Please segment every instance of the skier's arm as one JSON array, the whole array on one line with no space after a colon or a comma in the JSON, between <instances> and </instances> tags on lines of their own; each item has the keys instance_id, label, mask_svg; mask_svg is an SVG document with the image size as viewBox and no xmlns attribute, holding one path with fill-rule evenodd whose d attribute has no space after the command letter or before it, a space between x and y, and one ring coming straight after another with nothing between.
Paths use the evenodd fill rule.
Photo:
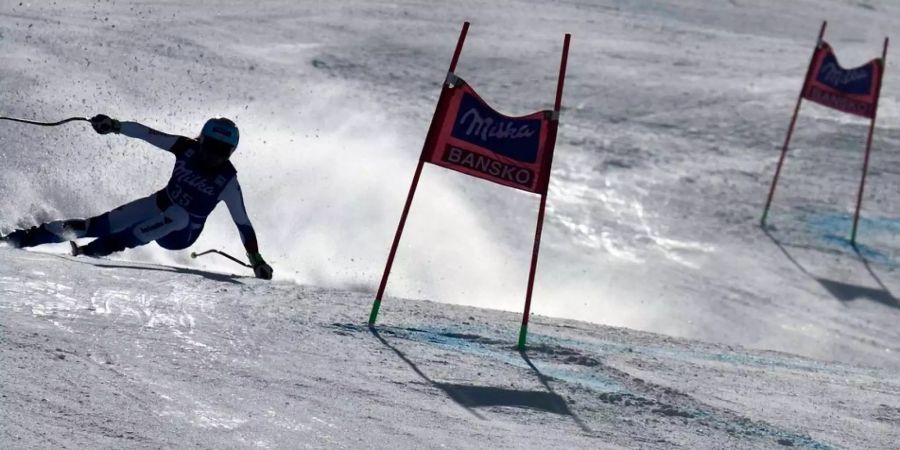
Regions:
<instances>
[{"instance_id":1,"label":"skier's arm","mask_svg":"<svg viewBox=\"0 0 900 450\"><path fill-rule=\"evenodd\" d=\"M96 116L91 119L91 123L96 132L102 134L115 133L143 140L159 148L176 154L190 142L190 139L182 136L170 135L156 130L136 122L121 122L102 114Z\"/></svg>"},{"instance_id":2,"label":"skier's arm","mask_svg":"<svg viewBox=\"0 0 900 450\"><path fill-rule=\"evenodd\" d=\"M226 187L222 194L221 198L226 204L234 222L238 229L242 241L255 273L257 277L265 279L272 279L272 268L263 259L259 252L255 231L248 216L244 202L240 185L235 176Z\"/></svg>"},{"instance_id":3,"label":"skier's arm","mask_svg":"<svg viewBox=\"0 0 900 450\"><path fill-rule=\"evenodd\" d=\"M182 136L166 134L136 122L121 122L119 133L126 136L143 140L161 149L174 153L176 153L180 143L190 139Z\"/></svg>"},{"instance_id":4,"label":"skier's arm","mask_svg":"<svg viewBox=\"0 0 900 450\"><path fill-rule=\"evenodd\" d=\"M226 204L233 220L238 229L242 241L248 254L258 253L258 246L254 229L247 214L240 186L235 176L226 187L222 193L222 199Z\"/></svg>"}]
</instances>

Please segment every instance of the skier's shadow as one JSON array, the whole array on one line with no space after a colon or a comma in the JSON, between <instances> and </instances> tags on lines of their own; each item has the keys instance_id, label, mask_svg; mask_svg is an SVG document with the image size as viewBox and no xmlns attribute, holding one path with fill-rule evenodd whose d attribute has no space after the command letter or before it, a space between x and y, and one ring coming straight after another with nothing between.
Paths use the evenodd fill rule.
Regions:
<instances>
[{"instance_id":1,"label":"skier's shadow","mask_svg":"<svg viewBox=\"0 0 900 450\"><path fill-rule=\"evenodd\" d=\"M810 272L787 250L786 246L767 229L763 228L764 232L794 266L803 273L817 282L835 298L844 303L862 298L866 298L893 308L900 308L900 303L871 267L869 262L855 245L853 246L854 252L874 280L880 288L871 288L818 277Z\"/></svg>"},{"instance_id":2,"label":"skier's shadow","mask_svg":"<svg viewBox=\"0 0 900 450\"><path fill-rule=\"evenodd\" d=\"M110 264L87 261L60 256L64 259L105 269L122 269L146 271L153 271L175 273L189 275L200 276L213 281L242 285L242 283L237 279L242 278L236 275L231 275L179 267L165 266L141 265Z\"/></svg>"},{"instance_id":3,"label":"skier's shadow","mask_svg":"<svg viewBox=\"0 0 900 450\"><path fill-rule=\"evenodd\" d=\"M417 375L430 384L444 392L449 398L479 419L485 420L485 417L473 408L506 406L529 408L571 417L583 431L588 432L592 431L569 407L566 401L552 389L548 382L549 378L542 374L522 350L520 354L527 364L534 372L547 391L547 392L508 389L497 387L456 384L434 381L429 377L411 360L402 352L385 339L374 326L369 326L370 332L386 347L392 351L414 371Z\"/></svg>"}]
</instances>

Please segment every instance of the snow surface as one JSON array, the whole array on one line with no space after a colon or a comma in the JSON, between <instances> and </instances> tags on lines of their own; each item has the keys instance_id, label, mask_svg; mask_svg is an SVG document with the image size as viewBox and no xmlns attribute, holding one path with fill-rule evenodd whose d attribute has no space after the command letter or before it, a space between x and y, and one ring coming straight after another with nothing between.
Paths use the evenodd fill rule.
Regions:
<instances>
[{"instance_id":1,"label":"snow surface","mask_svg":"<svg viewBox=\"0 0 900 450\"><path fill-rule=\"evenodd\" d=\"M103 261L63 257L61 246L28 252L0 250L0 447L483 447L893 448L900 435L899 239L900 80L889 56L857 253L847 244L867 123L806 104L766 231L756 225L820 20L830 19L828 38L848 68L879 55L884 35L900 36L900 4L889 1L669 1L337 2L120 2L106 1L24 2L0 0L0 114L46 120L103 113L191 136L210 115L236 119L244 139L235 159L264 254L276 269L276 283L224 275L236 269L212 257L198 261L150 246ZM386 298L377 333L361 325L367 315L449 57L463 20L473 24L457 71L500 111L521 115L551 106L563 32L574 34L535 299L531 350L523 356L512 348L524 294L537 198L434 167L426 168L392 277L388 294L445 303ZM160 188L170 170L170 156L120 136L98 136L80 123L51 129L0 122L0 232L54 218L93 215ZM225 211L216 211L195 250L215 247L239 254L242 248Z\"/></svg>"},{"instance_id":2,"label":"snow surface","mask_svg":"<svg viewBox=\"0 0 900 450\"><path fill-rule=\"evenodd\" d=\"M121 448L125 447L282 448L439 448L772 448L781 445L812 449L836 448L892 448L898 436L900 382L893 371L811 360L782 353L754 351L572 321L535 317L529 350L521 355L513 347L517 314L419 301L389 299L382 325L372 332L360 321L372 298L367 294L259 281L242 277L144 264L89 260L3 249L0 257L13 263L0 270L3 305L0 326L2 400L0 441L10 448Z\"/></svg>"}]
</instances>

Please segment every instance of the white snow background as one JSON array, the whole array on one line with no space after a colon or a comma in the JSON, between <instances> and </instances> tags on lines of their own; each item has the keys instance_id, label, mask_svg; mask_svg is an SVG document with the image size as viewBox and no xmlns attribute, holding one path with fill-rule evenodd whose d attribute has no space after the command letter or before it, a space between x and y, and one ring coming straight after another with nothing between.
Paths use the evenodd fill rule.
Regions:
<instances>
[{"instance_id":1,"label":"white snow background","mask_svg":"<svg viewBox=\"0 0 900 450\"><path fill-rule=\"evenodd\" d=\"M0 250L0 448L206 447L211 448L381 447L744 448L892 448L900 434L900 300L900 201L900 78L889 53L857 251L847 244L868 122L805 103L766 232L757 223L821 20L829 19L828 39L846 68L880 55L884 36L900 37L900 4L890 1L686 1L316 2L274 1L243 2L0 1L0 115L45 120L102 113L192 137L210 116L231 116L241 128L242 142L234 158L263 254L277 270L275 284L230 275L240 269L213 256L198 261L151 245L101 261L62 256L64 245L27 252ZM534 303L533 350L523 356L512 349L523 302L538 198L436 167L426 167L391 278L378 333L363 328L453 47L463 20L473 22L457 71L496 108L514 116L552 107L563 34L574 34ZM0 232L54 218L92 216L161 188L171 170L171 155L125 137L96 135L85 123L46 128L1 122L0 127ZM193 251L216 247L240 255L243 249L225 208L219 208Z\"/></svg>"}]
</instances>

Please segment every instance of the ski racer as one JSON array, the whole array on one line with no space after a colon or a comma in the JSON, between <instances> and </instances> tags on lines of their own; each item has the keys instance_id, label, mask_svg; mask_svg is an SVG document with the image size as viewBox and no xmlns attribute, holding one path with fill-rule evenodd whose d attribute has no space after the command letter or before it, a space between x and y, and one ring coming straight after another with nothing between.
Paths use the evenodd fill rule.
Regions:
<instances>
[{"instance_id":1,"label":"ski racer","mask_svg":"<svg viewBox=\"0 0 900 450\"><path fill-rule=\"evenodd\" d=\"M121 122L104 115L98 115L89 120L95 131L102 135L114 133L143 140L174 155L175 163L173 173L165 188L147 197L136 200L95 217L54 221L27 229L20 229L0 238L4 242L16 248L29 247L88 237L97 238L83 247L72 244L73 254L100 257L153 242L168 250L179 250L187 248L197 240L209 215L220 201L224 201L238 230L256 277L268 280L273 277L273 269L260 255L254 229L247 215L236 170L229 159L239 143L239 130L231 120L223 118L212 118L205 123L197 139L163 133L136 122Z\"/></svg>"}]
</instances>

